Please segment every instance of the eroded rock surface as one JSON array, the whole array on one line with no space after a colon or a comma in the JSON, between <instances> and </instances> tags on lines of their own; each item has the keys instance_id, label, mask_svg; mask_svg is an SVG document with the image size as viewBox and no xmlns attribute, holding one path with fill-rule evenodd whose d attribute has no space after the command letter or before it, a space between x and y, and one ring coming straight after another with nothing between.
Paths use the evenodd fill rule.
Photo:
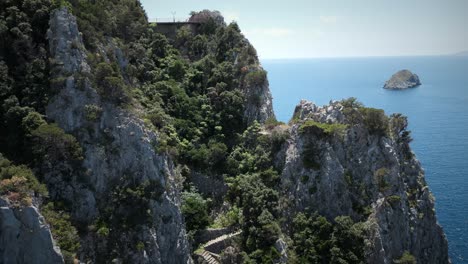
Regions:
<instances>
[{"instance_id":1,"label":"eroded rock surface","mask_svg":"<svg viewBox=\"0 0 468 264\"><path fill-rule=\"evenodd\" d=\"M343 215L349 215L356 221L366 222L368 233L366 253L368 263L392 263L406 251L415 256L418 263L449 263L448 250L446 238L436 219L434 208L434 200L425 182L423 169L409 147L408 135L405 131L406 119L399 116L393 116L388 119L388 129L385 133L372 131L367 126L359 109L345 106L340 102L331 102L329 106L320 107L308 101L302 101L295 109L295 121L290 130L291 137L285 145L283 154L279 155L284 163L284 168L281 178L281 183L286 200L291 202L284 208L285 217L291 217L294 213L308 209L316 211L330 219ZM329 133L317 127L311 126L306 130L303 125L308 119L319 123L340 124L347 127L343 132Z\"/></svg>"},{"instance_id":2,"label":"eroded rock surface","mask_svg":"<svg viewBox=\"0 0 468 264\"><path fill-rule=\"evenodd\" d=\"M65 7L52 12L48 35L51 57L54 62L52 69L53 78L65 80L58 94L51 99L46 112L49 119L55 122L68 133L74 134L84 151L83 172L70 170L74 177L72 181L65 181L61 171L55 170L52 166L45 174L46 181L52 191L52 196L70 202L73 208L72 217L76 221L89 225L102 218L112 209L112 218L117 217L132 219L132 209L147 215L135 220L130 227L127 222L119 231L110 227L110 234L106 237L90 232L83 238L80 259L95 262L109 261L111 260L135 263L187 263L191 262L189 245L187 241L184 222L179 209L180 202L178 192L174 185L175 169L173 163L167 156L156 153L155 147L158 143L158 135L145 128L143 121L116 104L100 97L91 81L92 72L87 60L86 51L74 16L70 14ZM149 195L144 194L146 204L127 205L115 202L115 192L120 188L145 188ZM90 118L86 114L89 106L100 110L97 118ZM131 208L135 206L142 206L145 208Z\"/></svg>"},{"instance_id":3,"label":"eroded rock surface","mask_svg":"<svg viewBox=\"0 0 468 264\"><path fill-rule=\"evenodd\" d=\"M16 263L20 264L47 263L64 263L64 261L59 248L56 246L51 234L49 227L42 216L34 206L22 207L13 207L5 199L0 199L0 263Z\"/></svg>"}]
</instances>

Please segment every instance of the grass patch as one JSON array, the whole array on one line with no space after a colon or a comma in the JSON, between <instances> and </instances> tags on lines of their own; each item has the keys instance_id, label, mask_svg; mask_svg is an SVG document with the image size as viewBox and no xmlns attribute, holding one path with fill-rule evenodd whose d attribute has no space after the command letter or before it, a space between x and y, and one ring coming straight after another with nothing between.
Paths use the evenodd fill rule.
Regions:
<instances>
[{"instance_id":1,"label":"grass patch","mask_svg":"<svg viewBox=\"0 0 468 264\"><path fill-rule=\"evenodd\" d=\"M326 135L344 135L345 132L347 128L347 125L343 124L335 123L332 124L324 123L317 122L313 120L306 120L299 128L299 132L301 133L305 133L313 131L318 129L320 131Z\"/></svg>"}]
</instances>

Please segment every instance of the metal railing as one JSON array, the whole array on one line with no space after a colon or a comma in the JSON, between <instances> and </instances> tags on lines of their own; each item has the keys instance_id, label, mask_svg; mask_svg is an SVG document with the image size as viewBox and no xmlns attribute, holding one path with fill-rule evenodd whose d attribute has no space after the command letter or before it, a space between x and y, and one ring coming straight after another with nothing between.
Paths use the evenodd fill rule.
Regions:
<instances>
[{"instance_id":1,"label":"metal railing","mask_svg":"<svg viewBox=\"0 0 468 264\"><path fill-rule=\"evenodd\" d=\"M151 18L150 17L149 22L156 23L185 23L189 22L189 18L185 17L186 18L178 17L170 17L168 18Z\"/></svg>"}]
</instances>

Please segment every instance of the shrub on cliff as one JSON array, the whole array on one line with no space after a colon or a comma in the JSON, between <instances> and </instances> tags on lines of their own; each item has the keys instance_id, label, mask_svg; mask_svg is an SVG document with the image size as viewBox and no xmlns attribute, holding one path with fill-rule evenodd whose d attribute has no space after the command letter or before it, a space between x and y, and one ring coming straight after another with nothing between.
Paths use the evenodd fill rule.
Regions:
<instances>
[{"instance_id":1,"label":"shrub on cliff","mask_svg":"<svg viewBox=\"0 0 468 264\"><path fill-rule=\"evenodd\" d=\"M65 263L75 263L76 254L80 246L80 241L77 230L72 224L70 215L66 212L62 210L55 204L51 202L41 208L41 212L47 222L50 226L52 234L55 240L60 248L62 253L64 257Z\"/></svg>"},{"instance_id":2,"label":"shrub on cliff","mask_svg":"<svg viewBox=\"0 0 468 264\"><path fill-rule=\"evenodd\" d=\"M307 120L302 124L300 125L299 130L300 133L311 133L327 135L336 135L343 136L347 128L347 125L343 124L335 123L328 124L330 123L323 123L317 122L313 120Z\"/></svg>"},{"instance_id":3,"label":"shrub on cliff","mask_svg":"<svg viewBox=\"0 0 468 264\"><path fill-rule=\"evenodd\" d=\"M39 183L39 182L31 170L24 165L15 166L8 159L4 158L2 154L0 154L0 196L6 196L13 205L22 206L30 206L32 201L31 196L36 195L47 196L47 191L45 185Z\"/></svg>"},{"instance_id":4,"label":"shrub on cliff","mask_svg":"<svg viewBox=\"0 0 468 264\"><path fill-rule=\"evenodd\" d=\"M247 73L245 79L248 85L254 86L258 86L263 85L267 77L267 73L265 70L261 69L258 69Z\"/></svg>"},{"instance_id":5,"label":"shrub on cliff","mask_svg":"<svg viewBox=\"0 0 468 264\"><path fill-rule=\"evenodd\" d=\"M370 133L375 134L382 135L386 135L388 130L389 124L389 120L387 116L385 115L384 111L385 110L372 108L363 107L359 109L359 110L363 116L364 123L368 129Z\"/></svg>"},{"instance_id":6,"label":"shrub on cliff","mask_svg":"<svg viewBox=\"0 0 468 264\"><path fill-rule=\"evenodd\" d=\"M402 256L398 259L394 260L394 263L401 264L415 264L417 263L416 258L407 251L405 251Z\"/></svg>"},{"instance_id":7,"label":"shrub on cliff","mask_svg":"<svg viewBox=\"0 0 468 264\"><path fill-rule=\"evenodd\" d=\"M193 186L189 191L182 192L182 203L181 210L183 214L185 219L186 225L189 235L193 236L200 230L204 229L209 224L210 220L208 213L208 201L203 198Z\"/></svg>"},{"instance_id":8,"label":"shrub on cliff","mask_svg":"<svg viewBox=\"0 0 468 264\"><path fill-rule=\"evenodd\" d=\"M128 93L127 88L119 72L116 64L100 63L96 66L95 80L98 87L98 91L104 100L106 100L117 103L125 103L129 101L129 97Z\"/></svg>"},{"instance_id":9,"label":"shrub on cliff","mask_svg":"<svg viewBox=\"0 0 468 264\"><path fill-rule=\"evenodd\" d=\"M364 239L365 229L362 223L356 223L348 216L340 216L335 218L333 222L329 222L326 218L317 214L298 213L293 220L293 232L292 236L294 243L293 250L297 255L299 263L364 263L365 259L364 250Z\"/></svg>"},{"instance_id":10,"label":"shrub on cliff","mask_svg":"<svg viewBox=\"0 0 468 264\"><path fill-rule=\"evenodd\" d=\"M65 132L55 124L43 124L33 131L32 132L32 139L33 143L32 150L38 164L47 167L47 163L57 168L58 164L64 163L68 163L78 167L83 158L82 153L83 153L81 148L75 137Z\"/></svg>"}]
</instances>

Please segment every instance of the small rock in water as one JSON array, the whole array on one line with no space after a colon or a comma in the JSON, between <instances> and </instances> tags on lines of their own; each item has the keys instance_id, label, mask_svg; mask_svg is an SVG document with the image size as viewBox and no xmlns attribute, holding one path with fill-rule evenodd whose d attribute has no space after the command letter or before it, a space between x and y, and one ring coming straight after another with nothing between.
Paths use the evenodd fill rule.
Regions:
<instances>
[{"instance_id":1,"label":"small rock in water","mask_svg":"<svg viewBox=\"0 0 468 264\"><path fill-rule=\"evenodd\" d=\"M418 75L414 74L408 70L401 70L394 74L385 84L383 88L388 89L404 89L416 87L420 85L421 85Z\"/></svg>"}]
</instances>

